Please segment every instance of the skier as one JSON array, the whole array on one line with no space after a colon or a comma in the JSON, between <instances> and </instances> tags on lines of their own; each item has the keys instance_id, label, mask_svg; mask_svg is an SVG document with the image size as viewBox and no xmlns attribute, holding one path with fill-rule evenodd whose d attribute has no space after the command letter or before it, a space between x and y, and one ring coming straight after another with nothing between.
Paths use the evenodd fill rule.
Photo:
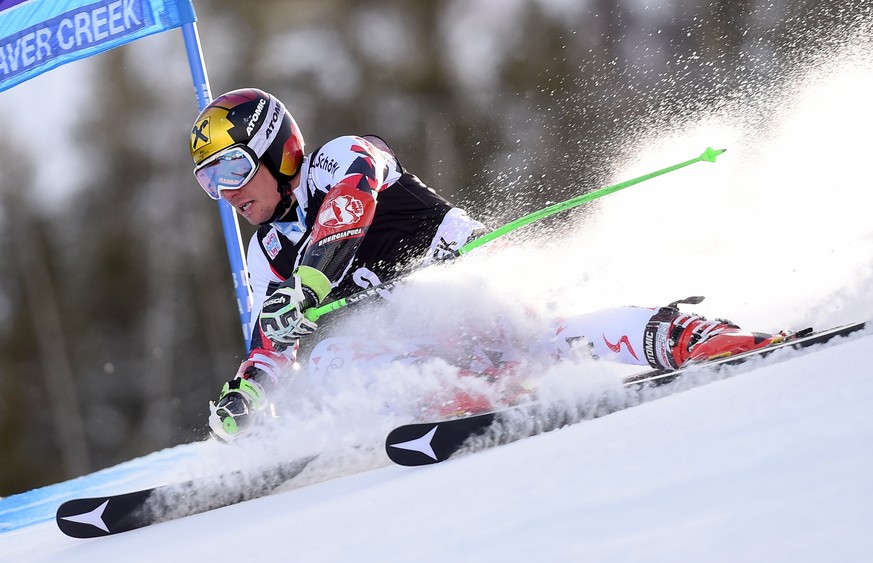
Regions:
<instances>
[{"instance_id":1,"label":"skier","mask_svg":"<svg viewBox=\"0 0 873 563\"><path fill-rule=\"evenodd\" d=\"M280 99L256 88L231 91L218 97L199 114L191 131L190 146L196 180L212 199L223 198L257 229L248 246L247 259L256 315L249 351L233 379L225 384L216 403L210 403L209 429L215 437L229 442L250 427L253 419L266 411L272 396L298 358L300 339L311 335L318 327L303 315L305 310L397 277L406 270L453 256L453 251L487 231L485 226L445 200L402 167L392 149L379 137L350 135L334 138L305 156L303 135ZM763 347L789 336L746 332L725 320L710 320L678 311L681 300L661 308L622 307L582 316L559 325L551 339L566 345L583 338L595 356L672 371L686 363ZM309 356L309 368L314 374L342 363L350 348L336 345L335 338L316 343ZM490 365L488 356L466 358L463 368L492 376L505 366ZM374 354L356 354L354 359L373 362ZM394 349L387 357L414 356L415 349L398 355ZM461 405L460 410L474 410L478 405Z\"/></svg>"}]
</instances>

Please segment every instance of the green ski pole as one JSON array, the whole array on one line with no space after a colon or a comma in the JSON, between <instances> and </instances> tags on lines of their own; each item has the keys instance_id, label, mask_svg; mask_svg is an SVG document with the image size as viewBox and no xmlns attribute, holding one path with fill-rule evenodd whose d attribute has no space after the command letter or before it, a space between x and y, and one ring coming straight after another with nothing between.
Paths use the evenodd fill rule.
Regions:
<instances>
[{"instance_id":1,"label":"green ski pole","mask_svg":"<svg viewBox=\"0 0 873 563\"><path fill-rule=\"evenodd\" d=\"M457 252L458 255L463 255L519 228L541 219L578 206L648 180L688 166L703 161L714 163L719 155L727 149L713 149L709 146L702 154L692 159L610 186L605 187L571 199L550 206L517 219L460 247ZM376 295L381 291L390 290L398 284L400 280L392 280L379 285L368 288L349 296L318 307L307 309L304 313L307 318L314 322L326 314L348 306Z\"/></svg>"},{"instance_id":2,"label":"green ski pole","mask_svg":"<svg viewBox=\"0 0 873 563\"><path fill-rule=\"evenodd\" d=\"M458 254L463 255L493 240L538 220L578 206L656 177L685 167L700 161L715 162L717 156L723 153L726 149L716 150L708 147L701 155L693 159L617 184L599 189L577 197L553 205L520 218L506 225L469 242L458 249Z\"/></svg>"}]
</instances>

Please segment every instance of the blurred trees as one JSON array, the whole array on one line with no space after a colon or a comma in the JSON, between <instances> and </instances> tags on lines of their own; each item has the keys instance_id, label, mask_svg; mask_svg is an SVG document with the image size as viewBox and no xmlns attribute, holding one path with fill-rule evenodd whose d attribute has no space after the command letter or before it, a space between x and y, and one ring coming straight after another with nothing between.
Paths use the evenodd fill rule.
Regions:
<instances>
[{"instance_id":1,"label":"blurred trees","mask_svg":"<svg viewBox=\"0 0 873 563\"><path fill-rule=\"evenodd\" d=\"M440 192L496 224L605 183L614 163L654 126L680 121L694 112L777 81L857 16L861 3L841 0L778 2L747 0L604 0L346 1L260 0L253 2L214 0L196 5L213 94L252 85L279 95L300 124L310 149L340 133L378 133L387 139L407 167ZM197 112L180 33L170 33L103 54L86 103L77 109L77 144L62 150L79 152L89 171L74 198L50 207L23 195L34 192L33 166L47 155L27 155L8 139L0 141L0 247L3 258L0 293L0 496L56 481L202 436L208 401L233 374L243 350L220 226L214 204L196 188L186 147L189 129Z\"/></svg>"}]
</instances>

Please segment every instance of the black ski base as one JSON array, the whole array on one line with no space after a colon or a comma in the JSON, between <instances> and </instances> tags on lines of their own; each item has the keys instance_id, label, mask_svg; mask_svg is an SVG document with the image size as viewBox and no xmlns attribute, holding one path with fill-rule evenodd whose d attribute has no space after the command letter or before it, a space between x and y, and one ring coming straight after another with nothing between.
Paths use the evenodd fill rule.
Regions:
<instances>
[{"instance_id":1,"label":"black ski base","mask_svg":"<svg viewBox=\"0 0 873 563\"><path fill-rule=\"evenodd\" d=\"M797 350L824 343L859 332L867 328L867 323L861 322L818 332L814 332L758 350L701 363L671 371L661 370L650 370L625 378L623 382L627 395L623 406L605 408L599 405L580 405L568 409L566 405L548 405L534 402L444 421L414 423L397 427L389 433L385 445L386 454L395 463L406 466L418 466L442 462L463 449L475 450L505 443L579 422L648 400L645 394L646 390L672 383L683 377L692 374L712 375L723 371L725 367L738 365L782 351Z\"/></svg>"},{"instance_id":2,"label":"black ski base","mask_svg":"<svg viewBox=\"0 0 873 563\"><path fill-rule=\"evenodd\" d=\"M63 503L57 510L56 521L59 528L64 534L76 538L92 538L121 533L145 527L153 524L200 513L267 495L280 485L298 475L317 456L310 456L257 471L253 475L241 471L222 476L211 477L175 484L165 485L132 492L101 497L73 499Z\"/></svg>"}]
</instances>

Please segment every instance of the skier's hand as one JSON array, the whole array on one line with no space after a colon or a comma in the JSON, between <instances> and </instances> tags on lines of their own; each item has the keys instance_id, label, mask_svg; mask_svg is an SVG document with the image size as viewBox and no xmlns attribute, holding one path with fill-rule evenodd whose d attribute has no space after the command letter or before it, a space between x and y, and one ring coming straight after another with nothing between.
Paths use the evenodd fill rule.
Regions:
<instances>
[{"instance_id":1,"label":"skier's hand","mask_svg":"<svg viewBox=\"0 0 873 563\"><path fill-rule=\"evenodd\" d=\"M277 344L292 344L299 338L312 334L317 328L316 323L307 319L304 314L305 310L319 305L331 290L330 283L323 273L311 267L301 266L295 273L278 287L265 301L260 314L259 323L261 330L268 339Z\"/></svg>"},{"instance_id":2,"label":"skier's hand","mask_svg":"<svg viewBox=\"0 0 873 563\"><path fill-rule=\"evenodd\" d=\"M251 427L254 420L258 415L263 413L266 405L265 394L263 387L252 379L237 378L225 384L217 403L210 402L209 430L212 436L226 443L234 440Z\"/></svg>"},{"instance_id":3,"label":"skier's hand","mask_svg":"<svg viewBox=\"0 0 873 563\"><path fill-rule=\"evenodd\" d=\"M266 421L270 414L268 395L283 378L283 374L293 365L295 358L294 351L289 354L256 347L249 353L249 357L241 363L233 380L225 384L217 402L210 402L209 430L212 435L222 441L229 442L249 430L258 421Z\"/></svg>"}]
</instances>

